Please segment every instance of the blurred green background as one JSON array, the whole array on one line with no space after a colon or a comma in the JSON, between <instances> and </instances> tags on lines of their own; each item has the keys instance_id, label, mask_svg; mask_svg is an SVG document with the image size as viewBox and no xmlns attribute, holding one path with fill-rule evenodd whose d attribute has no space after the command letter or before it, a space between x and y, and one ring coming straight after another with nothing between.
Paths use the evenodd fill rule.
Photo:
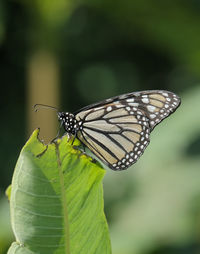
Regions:
<instances>
[{"instance_id":1,"label":"blurred green background","mask_svg":"<svg viewBox=\"0 0 200 254\"><path fill-rule=\"evenodd\" d=\"M31 107L36 103L43 103L58 107L64 111L75 111L86 105L123 93L147 89L165 89L175 92L181 96L182 104L175 114L160 124L151 135L151 143L140 160L128 170L121 172L107 171L104 182L105 210L109 223L113 254L195 254L200 253L200 84L200 0L147 1L141 0L81 0L77 1L63 0L0 0L0 56L1 108L1 141L0 152L1 156L0 193L0 254L5 254L13 238L9 220L9 204L5 197L5 189L9 185L17 158L22 147L34 128L41 126L41 138L47 142L55 137L57 129L57 117L54 112L42 110L36 115Z\"/></svg>"}]
</instances>

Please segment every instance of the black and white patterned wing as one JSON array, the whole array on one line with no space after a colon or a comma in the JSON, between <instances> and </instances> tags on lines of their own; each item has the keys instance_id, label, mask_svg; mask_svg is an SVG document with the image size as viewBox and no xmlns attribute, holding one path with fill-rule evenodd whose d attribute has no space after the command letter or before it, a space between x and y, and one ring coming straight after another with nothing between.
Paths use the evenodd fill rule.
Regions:
<instances>
[{"instance_id":1,"label":"black and white patterned wing","mask_svg":"<svg viewBox=\"0 0 200 254\"><path fill-rule=\"evenodd\" d=\"M151 130L153 130L155 126L172 113L178 108L181 102L180 98L175 94L171 92L167 91L159 90L151 90L147 91L143 91L135 93L133 97L130 97L125 99L129 104L129 106L132 106L142 110L149 120L149 124L151 128Z\"/></svg>"},{"instance_id":2,"label":"black and white patterned wing","mask_svg":"<svg viewBox=\"0 0 200 254\"><path fill-rule=\"evenodd\" d=\"M159 91L145 91L127 94L112 98L96 104L94 104L85 108L80 111L75 116L78 121L82 123L82 126L80 130L77 134L79 139L104 163L114 170L122 170L129 167L138 160L138 159L143 153L146 147L149 143L149 137L150 133L156 125L174 111L180 103L180 99L173 93L165 91Z\"/></svg>"}]
</instances>

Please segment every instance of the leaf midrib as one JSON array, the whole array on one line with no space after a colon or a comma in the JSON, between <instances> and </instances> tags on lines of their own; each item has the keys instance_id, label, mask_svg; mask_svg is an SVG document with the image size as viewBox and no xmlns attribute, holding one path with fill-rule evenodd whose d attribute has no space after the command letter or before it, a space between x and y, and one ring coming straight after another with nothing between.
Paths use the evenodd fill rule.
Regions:
<instances>
[{"instance_id":1,"label":"leaf midrib","mask_svg":"<svg viewBox=\"0 0 200 254\"><path fill-rule=\"evenodd\" d=\"M64 233L65 245L65 252L66 254L70 254L70 237L69 226L68 213L67 204L66 193L64 185L64 178L61 165L61 161L60 156L58 144L56 143L55 145L56 149L56 153L58 166L58 170L60 182L61 190L61 198L63 206L63 213L64 223L64 227L65 235Z\"/></svg>"}]
</instances>

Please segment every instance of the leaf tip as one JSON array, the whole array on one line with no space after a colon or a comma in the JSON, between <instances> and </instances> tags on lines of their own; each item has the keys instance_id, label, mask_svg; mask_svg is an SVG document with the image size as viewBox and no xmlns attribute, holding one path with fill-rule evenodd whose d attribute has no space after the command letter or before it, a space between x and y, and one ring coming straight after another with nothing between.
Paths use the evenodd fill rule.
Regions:
<instances>
[{"instance_id":1,"label":"leaf tip","mask_svg":"<svg viewBox=\"0 0 200 254\"><path fill-rule=\"evenodd\" d=\"M39 136L40 128L36 128L31 135L29 139L38 139L41 143L41 139L40 141Z\"/></svg>"},{"instance_id":2,"label":"leaf tip","mask_svg":"<svg viewBox=\"0 0 200 254\"><path fill-rule=\"evenodd\" d=\"M23 151L27 149L32 151L35 154L42 153L42 151L48 147L46 144L44 144L42 140L41 141L39 137L40 129L41 128L36 128L38 129L35 129L26 143L22 150Z\"/></svg>"}]
</instances>

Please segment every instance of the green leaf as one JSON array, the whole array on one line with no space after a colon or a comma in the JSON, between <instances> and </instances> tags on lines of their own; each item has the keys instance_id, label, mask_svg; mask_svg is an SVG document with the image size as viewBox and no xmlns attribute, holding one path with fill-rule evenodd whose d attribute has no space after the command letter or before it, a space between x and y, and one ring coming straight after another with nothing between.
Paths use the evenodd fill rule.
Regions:
<instances>
[{"instance_id":1,"label":"green leaf","mask_svg":"<svg viewBox=\"0 0 200 254\"><path fill-rule=\"evenodd\" d=\"M98 254L111 253L110 241L109 237L108 228L103 209L103 194L102 181L105 171L93 162L91 158L83 154L78 150L73 148L70 141L65 137L55 143L46 146L38 140L38 136L39 130L36 130L23 148L18 160L14 173L12 183L10 206L11 212L11 222L16 240L9 249L8 254L18 253L65 254ZM79 145L79 141L75 140L74 145Z\"/></svg>"},{"instance_id":2,"label":"green leaf","mask_svg":"<svg viewBox=\"0 0 200 254\"><path fill-rule=\"evenodd\" d=\"M9 201L10 201L11 191L11 185L9 185L6 190L5 193Z\"/></svg>"}]
</instances>

